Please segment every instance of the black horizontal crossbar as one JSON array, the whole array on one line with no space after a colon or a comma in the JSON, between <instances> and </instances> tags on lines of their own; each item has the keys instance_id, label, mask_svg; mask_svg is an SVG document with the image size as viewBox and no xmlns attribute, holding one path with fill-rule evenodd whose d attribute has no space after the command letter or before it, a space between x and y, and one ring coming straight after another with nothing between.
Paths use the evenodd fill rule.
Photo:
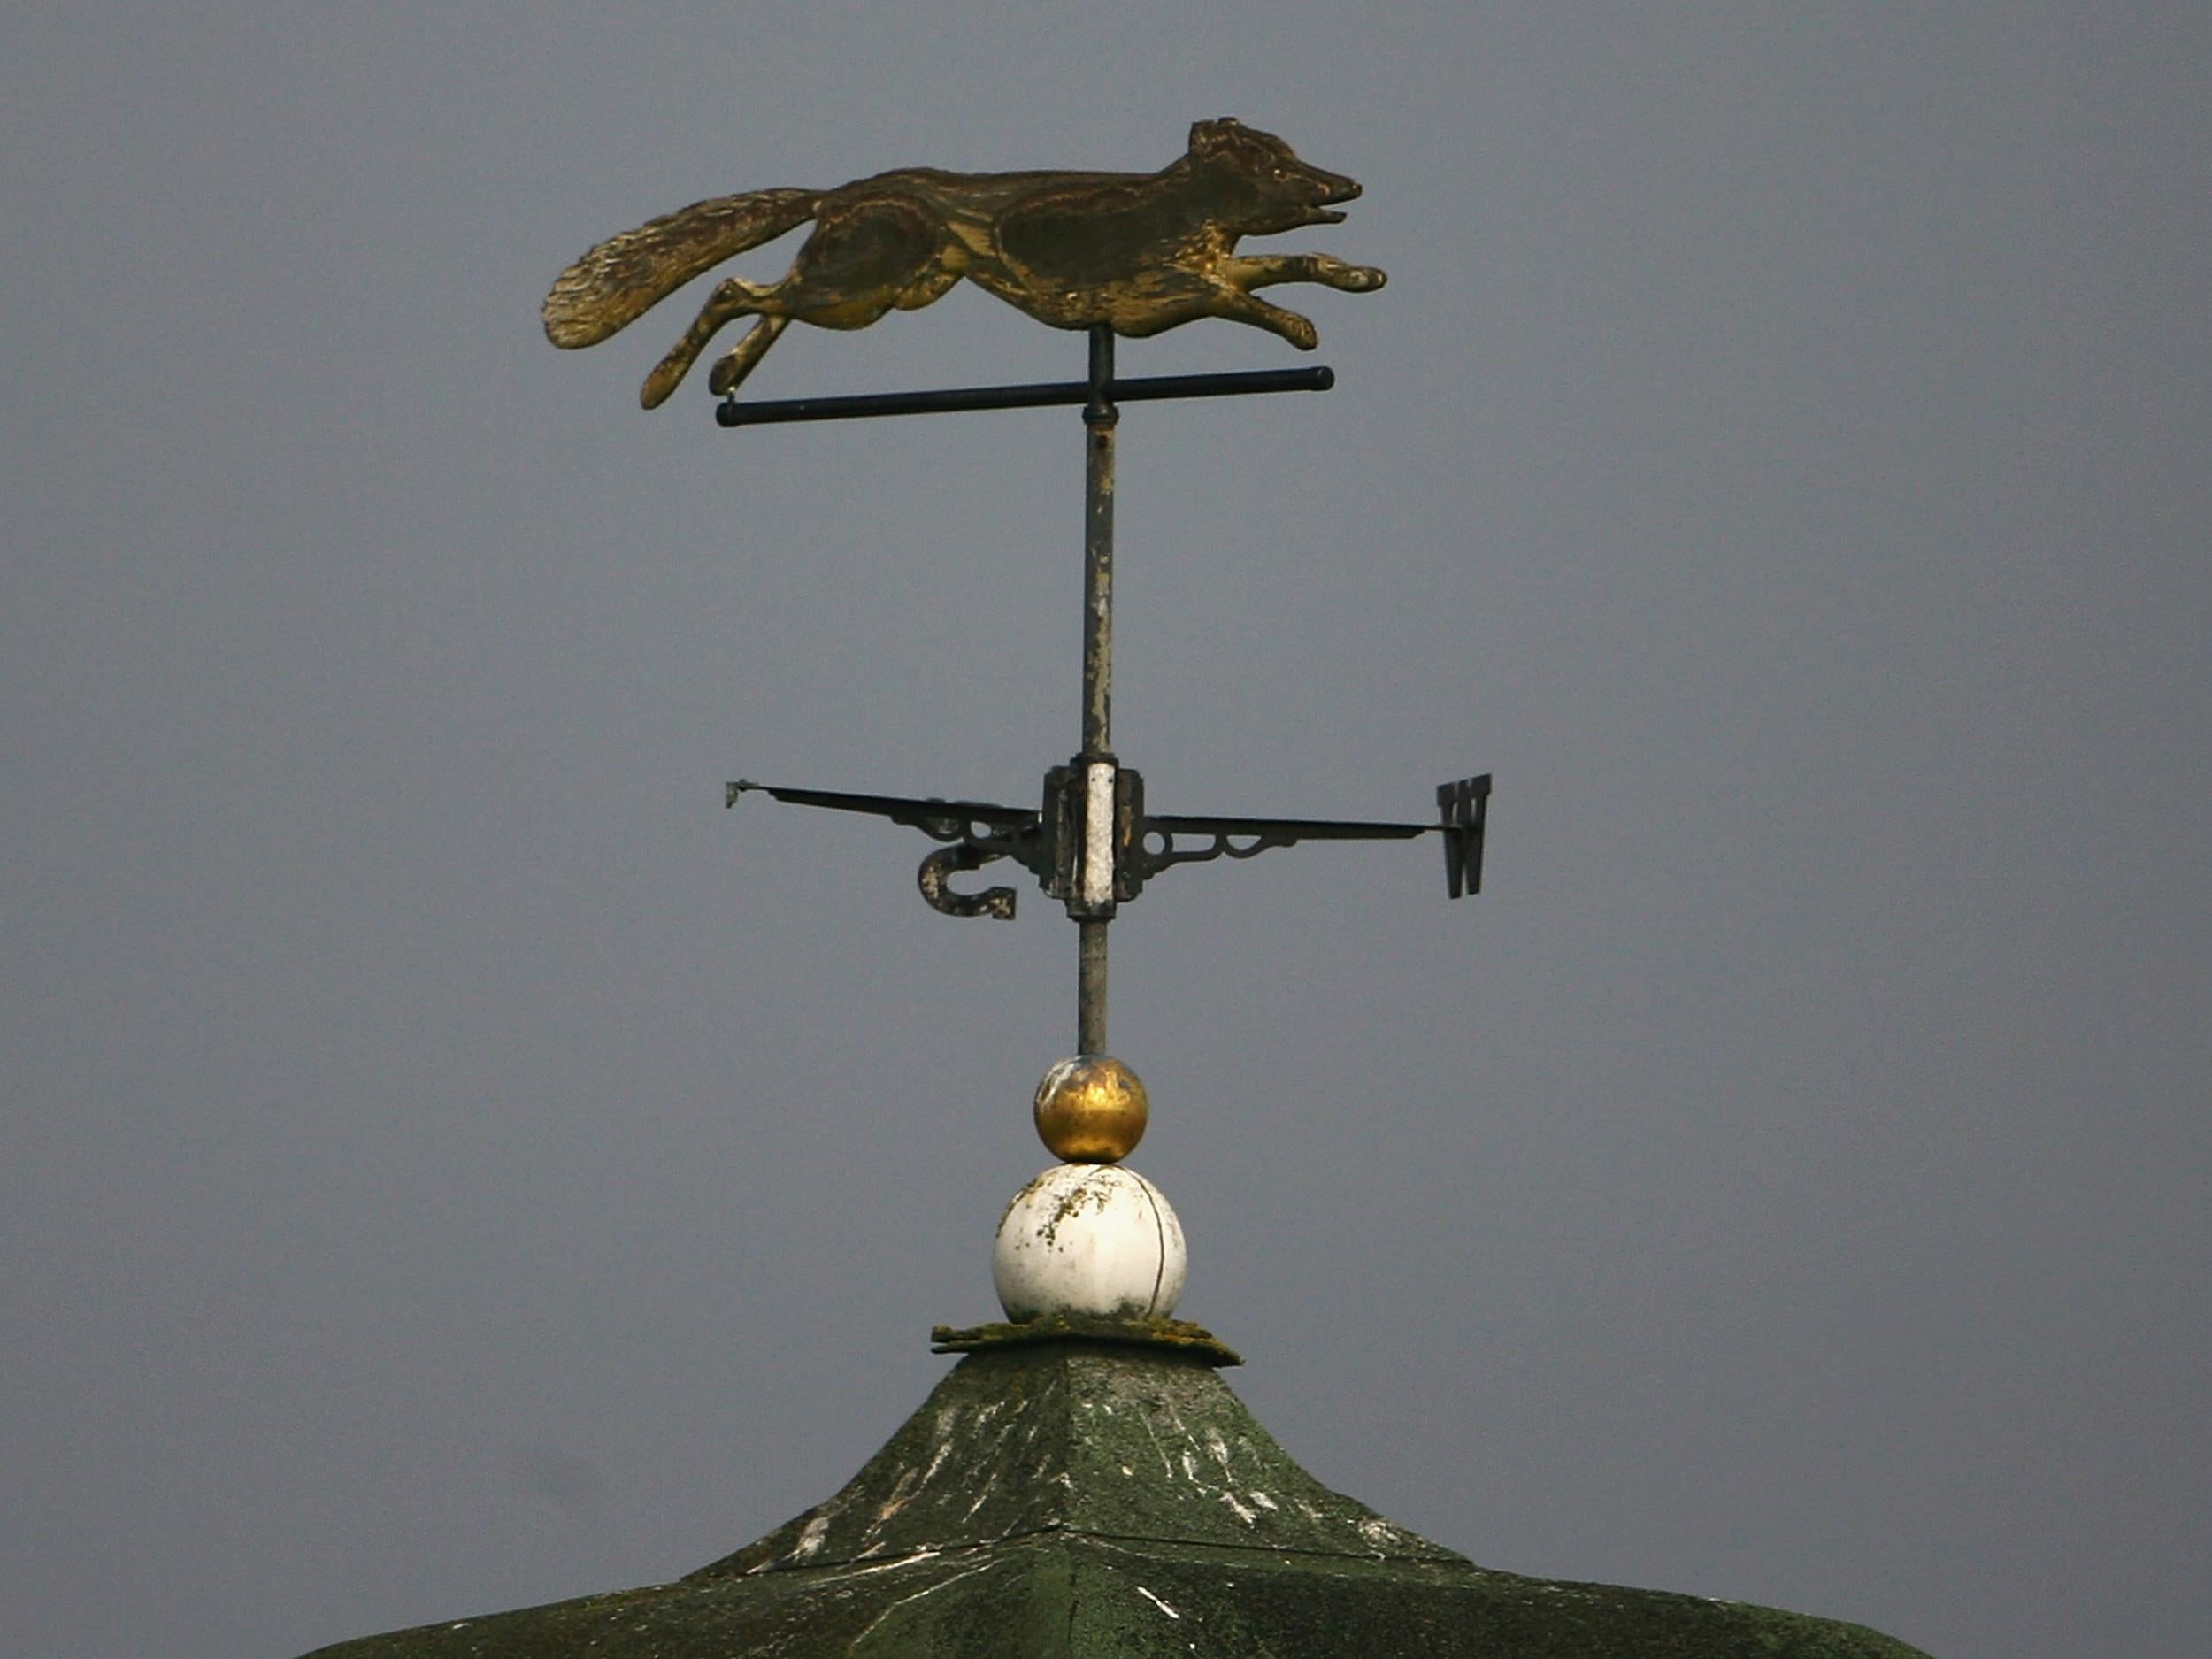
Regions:
<instances>
[{"instance_id":1,"label":"black horizontal crossbar","mask_svg":"<svg viewBox=\"0 0 2212 1659\"><path fill-rule=\"evenodd\" d=\"M725 426L941 412L1085 404L1090 401L1093 388L1085 380L738 403L731 398L718 405L716 421ZM1310 368L1154 377L1108 381L1102 391L1109 403L1235 395L1328 390L1334 385L1334 371L1325 365Z\"/></svg>"}]
</instances>

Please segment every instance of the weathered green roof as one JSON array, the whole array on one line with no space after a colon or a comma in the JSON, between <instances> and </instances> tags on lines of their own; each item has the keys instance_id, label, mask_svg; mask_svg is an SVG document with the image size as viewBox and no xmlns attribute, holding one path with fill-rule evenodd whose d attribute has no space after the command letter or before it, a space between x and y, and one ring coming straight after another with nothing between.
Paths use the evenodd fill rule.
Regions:
<instances>
[{"instance_id":1,"label":"weathered green roof","mask_svg":"<svg viewBox=\"0 0 2212 1659\"><path fill-rule=\"evenodd\" d=\"M320 1650L310 1659L1040 1659L1327 1655L1339 1659L1925 1659L1910 1647L1860 1627L1732 1602L1601 1586L1556 1583L1486 1570L1319 1485L1281 1450L1196 1350L1075 1339L972 1352L845 1489L772 1533L678 1582L373 1637Z\"/></svg>"}]
</instances>

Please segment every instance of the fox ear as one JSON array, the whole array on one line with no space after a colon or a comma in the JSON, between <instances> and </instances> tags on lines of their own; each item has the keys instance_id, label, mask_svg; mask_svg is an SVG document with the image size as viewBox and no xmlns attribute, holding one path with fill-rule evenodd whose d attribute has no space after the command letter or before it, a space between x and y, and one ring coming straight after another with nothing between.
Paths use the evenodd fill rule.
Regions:
<instances>
[{"instance_id":1,"label":"fox ear","mask_svg":"<svg viewBox=\"0 0 2212 1659\"><path fill-rule=\"evenodd\" d=\"M1194 122L1190 129L1189 148L1194 152L1203 153L1220 148L1232 132L1239 128L1241 124L1234 118L1219 118L1213 120Z\"/></svg>"}]
</instances>

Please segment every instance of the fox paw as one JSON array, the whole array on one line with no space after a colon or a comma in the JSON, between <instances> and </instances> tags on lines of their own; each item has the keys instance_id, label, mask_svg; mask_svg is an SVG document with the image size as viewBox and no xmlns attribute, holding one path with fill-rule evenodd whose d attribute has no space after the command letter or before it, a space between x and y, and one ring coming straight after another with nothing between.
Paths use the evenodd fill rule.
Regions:
<instances>
[{"instance_id":1,"label":"fox paw","mask_svg":"<svg viewBox=\"0 0 2212 1659\"><path fill-rule=\"evenodd\" d=\"M640 393L640 405L647 411L657 408L672 394L690 366L692 356L673 354L657 365L642 384Z\"/></svg>"}]
</instances>

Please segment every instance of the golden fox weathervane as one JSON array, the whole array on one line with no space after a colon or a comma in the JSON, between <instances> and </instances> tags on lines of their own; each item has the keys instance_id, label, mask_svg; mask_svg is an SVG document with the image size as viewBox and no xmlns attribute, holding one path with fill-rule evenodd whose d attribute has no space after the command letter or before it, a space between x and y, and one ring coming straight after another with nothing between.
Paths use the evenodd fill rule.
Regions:
<instances>
[{"instance_id":1,"label":"golden fox weathervane","mask_svg":"<svg viewBox=\"0 0 2212 1659\"><path fill-rule=\"evenodd\" d=\"M686 334L644 381L640 400L649 409L664 403L718 330L741 316L759 319L709 374L712 392L730 394L755 367L793 319L846 331L934 302L964 277L1044 323L1073 330L1105 325L1125 337L1147 337L1202 317L1223 317L1266 329L1308 350L1318 342L1310 319L1253 296L1254 288L1295 281L1366 293L1384 286L1385 273L1317 254L1235 255L1239 239L1343 220L1332 208L1361 194L1356 181L1303 163L1281 139L1225 119L1194 124L1186 154L1155 174L1064 172L962 173L925 168L891 171L828 190L776 188L704 200L600 243L559 276L541 308L552 343L574 349L601 342L708 268L812 220L816 226L782 280L764 286L733 278L718 284Z\"/></svg>"},{"instance_id":2,"label":"golden fox weathervane","mask_svg":"<svg viewBox=\"0 0 2212 1659\"><path fill-rule=\"evenodd\" d=\"M1294 281L1368 293L1384 286L1384 273L1314 253L1238 256L1240 238L1343 220L1333 207L1361 194L1356 181L1302 163L1282 140L1225 119L1194 124L1187 154L1156 173L887 172L827 191L772 189L703 201L601 243L559 276L541 309L553 343L578 349L606 339L711 265L812 220L815 227L780 282L723 281L641 388L646 408L664 403L719 329L741 316L759 319L709 374L722 426L1080 403L1087 432L1082 749L1047 773L1041 808L768 787L741 780L726 786L727 804L757 789L784 802L880 817L947 843L923 860L918 879L926 902L948 916L1013 918L1014 889L958 890L952 879L1002 858L1022 864L1079 924L1078 1027L1080 1054L1105 1053L1107 925L1150 879L1178 864L1253 856L1303 841L1443 838L1449 897L1479 891L1490 776L1460 780L1438 787L1439 821L1425 823L1171 816L1148 813L1141 775L1118 764L1110 744L1114 454L1118 402L1330 388L1329 369L1114 379L1115 336L1146 337L1207 316L1265 328L1306 350L1318 341L1310 319L1253 296L1254 288ZM1089 375L1085 381L737 403L733 393L794 319L847 331L933 302L964 277L1050 326L1089 333Z\"/></svg>"}]
</instances>

